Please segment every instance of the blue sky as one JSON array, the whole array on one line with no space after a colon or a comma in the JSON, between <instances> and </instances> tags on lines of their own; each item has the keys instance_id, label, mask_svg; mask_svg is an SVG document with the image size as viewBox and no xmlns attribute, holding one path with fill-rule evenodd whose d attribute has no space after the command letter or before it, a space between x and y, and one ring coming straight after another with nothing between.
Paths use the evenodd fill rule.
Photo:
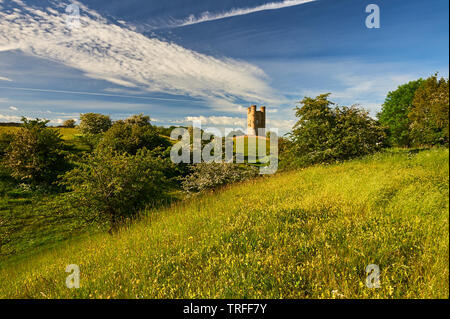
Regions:
<instances>
[{"instance_id":1,"label":"blue sky","mask_svg":"<svg viewBox=\"0 0 450 319\"><path fill-rule=\"evenodd\" d=\"M332 100L342 105L360 104L374 115L379 111L387 93L401 84L419 77L426 77L437 71L447 78L449 65L449 31L448 1L392 0L284 0L182 0L160 1L136 0L122 1L110 0L72 1L81 9L79 27L68 28L66 8L71 2L48 0L0 0L0 122L17 121L21 116L47 118L56 124L85 112L99 112L111 115L114 120L138 113L149 114L156 125L177 125L200 119L206 126L229 127L245 127L246 108L251 104L266 105L268 110L268 125L286 133L295 122L293 108L303 97L332 92ZM381 28L366 29L366 5L376 3L381 9Z\"/></svg>"}]
</instances>

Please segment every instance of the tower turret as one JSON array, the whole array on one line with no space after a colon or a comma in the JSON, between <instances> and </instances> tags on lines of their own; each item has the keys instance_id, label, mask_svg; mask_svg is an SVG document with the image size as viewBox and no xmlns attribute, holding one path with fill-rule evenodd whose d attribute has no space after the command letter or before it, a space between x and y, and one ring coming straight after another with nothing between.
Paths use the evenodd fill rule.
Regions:
<instances>
[{"instance_id":1,"label":"tower turret","mask_svg":"<svg viewBox=\"0 0 450 319\"><path fill-rule=\"evenodd\" d=\"M258 112L257 109L257 105L253 105L247 109L247 135L252 136L259 136L257 135L265 136L266 116L266 107L262 106Z\"/></svg>"}]
</instances>

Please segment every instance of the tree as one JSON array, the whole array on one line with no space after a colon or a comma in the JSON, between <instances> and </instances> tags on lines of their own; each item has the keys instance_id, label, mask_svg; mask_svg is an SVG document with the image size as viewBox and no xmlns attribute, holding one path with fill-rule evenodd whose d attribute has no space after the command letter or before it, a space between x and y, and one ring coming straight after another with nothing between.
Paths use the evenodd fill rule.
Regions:
<instances>
[{"instance_id":1,"label":"tree","mask_svg":"<svg viewBox=\"0 0 450 319\"><path fill-rule=\"evenodd\" d=\"M62 182L71 192L67 194L69 203L78 209L81 214L88 218L109 223L111 231L115 230L121 222L128 218L133 218L138 212L149 204L154 203L163 196L166 185L163 173L165 162L147 150L141 150L135 156L124 153L118 153L110 149L100 148L95 150L93 154L87 154L79 167L66 173Z\"/></svg>"},{"instance_id":2,"label":"tree","mask_svg":"<svg viewBox=\"0 0 450 319\"><path fill-rule=\"evenodd\" d=\"M423 79L419 79L400 86L394 91L389 92L383 105L382 106L382 110L378 115L379 122L388 128L390 133L389 140L390 144L397 146L410 146L412 141L410 130L411 121L408 116L409 113L413 105L413 101L416 91L423 84Z\"/></svg>"},{"instance_id":3,"label":"tree","mask_svg":"<svg viewBox=\"0 0 450 319\"><path fill-rule=\"evenodd\" d=\"M141 149L145 147L149 150L152 150L158 147L166 148L171 145L168 140L160 136L156 130L149 124L145 125L141 122L125 121L117 121L104 135L104 136L100 142L98 147L109 148L120 153L125 152L132 155L136 154Z\"/></svg>"},{"instance_id":4,"label":"tree","mask_svg":"<svg viewBox=\"0 0 450 319\"><path fill-rule=\"evenodd\" d=\"M279 137L278 140L279 162L279 166L278 167L279 171L295 169L298 168L296 161L297 155L295 152L295 145L292 139L292 135L288 133L287 136Z\"/></svg>"},{"instance_id":5,"label":"tree","mask_svg":"<svg viewBox=\"0 0 450 319\"><path fill-rule=\"evenodd\" d=\"M105 132L112 126L112 122L109 116L101 114L95 113L86 113L80 115L80 123L79 127L80 131L84 134L99 134Z\"/></svg>"},{"instance_id":6,"label":"tree","mask_svg":"<svg viewBox=\"0 0 450 319\"><path fill-rule=\"evenodd\" d=\"M61 136L56 130L46 127L48 121L43 121L39 119L33 120L28 120L22 117L23 125L16 133L7 151L5 163L11 169L13 177L23 182L34 184L50 184L57 180L58 175L64 172L69 167L68 164L66 154Z\"/></svg>"},{"instance_id":7,"label":"tree","mask_svg":"<svg viewBox=\"0 0 450 319\"><path fill-rule=\"evenodd\" d=\"M69 120L65 120L62 125L63 127L70 128L74 128L76 123L77 122L73 119L67 119Z\"/></svg>"},{"instance_id":8,"label":"tree","mask_svg":"<svg viewBox=\"0 0 450 319\"><path fill-rule=\"evenodd\" d=\"M150 122L150 118L149 116L145 116L142 114L138 114L140 115L134 115L124 120L126 121L123 121L127 124L141 126L147 126L151 125Z\"/></svg>"},{"instance_id":9,"label":"tree","mask_svg":"<svg viewBox=\"0 0 450 319\"><path fill-rule=\"evenodd\" d=\"M415 94L412 107L408 117L411 122L411 134L416 145L449 145L449 79L440 78L435 74L424 81Z\"/></svg>"},{"instance_id":10,"label":"tree","mask_svg":"<svg viewBox=\"0 0 450 319\"><path fill-rule=\"evenodd\" d=\"M301 106L296 108L296 115L299 119L294 127L291 135L293 147L293 151L299 164L304 165L318 163L325 163L348 159L376 152L384 146L386 135L382 126L375 120L370 117L367 111L358 108L354 106L350 107L330 107L336 105L328 99L329 94L323 94L313 98L306 97L300 102Z\"/></svg>"}]
</instances>

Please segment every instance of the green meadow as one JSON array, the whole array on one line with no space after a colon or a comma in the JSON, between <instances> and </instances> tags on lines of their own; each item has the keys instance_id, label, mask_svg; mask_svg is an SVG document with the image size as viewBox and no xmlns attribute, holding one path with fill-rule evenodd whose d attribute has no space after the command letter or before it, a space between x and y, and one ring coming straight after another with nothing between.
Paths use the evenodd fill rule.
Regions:
<instances>
[{"instance_id":1,"label":"green meadow","mask_svg":"<svg viewBox=\"0 0 450 319\"><path fill-rule=\"evenodd\" d=\"M74 139L78 134L79 136L79 130L76 128L59 128L55 127L52 129L58 130L62 136L63 140L70 140ZM17 126L0 126L0 134L5 133L13 133L19 129L21 127Z\"/></svg>"},{"instance_id":2,"label":"green meadow","mask_svg":"<svg viewBox=\"0 0 450 319\"><path fill-rule=\"evenodd\" d=\"M449 298L449 150L437 148L426 150L392 149L360 159L332 165L320 165L259 178L175 203L168 207L146 211L139 221L114 234L88 232L83 236L75 237L29 255L26 259L3 261L0 267L0 298ZM80 266L81 280L79 289L68 289L65 284L68 274L64 271L69 263ZM366 288L366 267L370 264L380 265L380 289Z\"/></svg>"}]
</instances>

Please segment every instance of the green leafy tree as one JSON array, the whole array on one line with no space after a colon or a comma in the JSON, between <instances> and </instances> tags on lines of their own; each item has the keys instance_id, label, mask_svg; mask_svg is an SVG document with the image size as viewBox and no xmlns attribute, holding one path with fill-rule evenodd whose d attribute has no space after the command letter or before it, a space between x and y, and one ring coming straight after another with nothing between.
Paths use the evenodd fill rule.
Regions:
<instances>
[{"instance_id":1,"label":"green leafy tree","mask_svg":"<svg viewBox=\"0 0 450 319\"><path fill-rule=\"evenodd\" d=\"M64 150L63 141L59 132L53 129L46 127L48 121L43 121L39 119L33 120L28 120L22 117L23 125L16 133L7 151L5 162L6 166L11 169L11 175L20 181L32 184L50 184L57 180L58 175L64 172L69 166L67 159L67 154Z\"/></svg>"},{"instance_id":2,"label":"green leafy tree","mask_svg":"<svg viewBox=\"0 0 450 319\"><path fill-rule=\"evenodd\" d=\"M382 111L378 114L378 118L381 124L385 126L389 129L389 143L396 146L411 146L412 138L410 134L410 129L411 121L408 116L409 113L413 105L413 100L416 92L423 82L422 78L417 80L410 82L400 86L394 91L389 92L383 105L382 106Z\"/></svg>"},{"instance_id":3,"label":"green leafy tree","mask_svg":"<svg viewBox=\"0 0 450 319\"><path fill-rule=\"evenodd\" d=\"M163 173L165 161L158 157L148 150L140 150L135 156L124 153L118 153L110 149L98 148L91 154L87 154L80 166L66 173L62 183L71 191L68 195L68 202L78 210L86 218L90 218L97 221L109 223L111 231L115 230L124 220L135 217L140 210L162 198L166 187L166 181Z\"/></svg>"},{"instance_id":4,"label":"green leafy tree","mask_svg":"<svg viewBox=\"0 0 450 319\"><path fill-rule=\"evenodd\" d=\"M67 119L69 120L65 120L62 125L63 127L70 128L74 128L76 124L76 121L73 119Z\"/></svg>"},{"instance_id":5,"label":"green leafy tree","mask_svg":"<svg viewBox=\"0 0 450 319\"><path fill-rule=\"evenodd\" d=\"M440 78L435 74L424 81L420 88L416 91L413 102L413 106L408 116L411 123L411 134L416 145L449 145L449 79Z\"/></svg>"},{"instance_id":6,"label":"green leafy tree","mask_svg":"<svg viewBox=\"0 0 450 319\"><path fill-rule=\"evenodd\" d=\"M158 133L149 123L145 125L141 122L125 121L117 121L104 135L98 146L102 148L109 148L120 153L123 152L134 155L141 149L145 147L150 150L160 147L164 149L171 145L169 141L165 138L160 136Z\"/></svg>"},{"instance_id":7,"label":"green leafy tree","mask_svg":"<svg viewBox=\"0 0 450 319\"><path fill-rule=\"evenodd\" d=\"M290 134L285 135L287 136L279 137L278 140L279 162L278 171L288 170L299 168L297 167L295 149L295 145L291 138Z\"/></svg>"},{"instance_id":8,"label":"green leafy tree","mask_svg":"<svg viewBox=\"0 0 450 319\"><path fill-rule=\"evenodd\" d=\"M301 106L296 108L296 115L299 119L293 129L291 136L293 147L293 151L296 157L296 161L301 165L332 162L356 157L376 152L385 146L386 133L382 126L375 120L370 117L367 111L358 108L354 106L350 107L338 107L332 102L328 100L329 94L323 94L313 98L306 97L300 102Z\"/></svg>"},{"instance_id":9,"label":"green leafy tree","mask_svg":"<svg viewBox=\"0 0 450 319\"><path fill-rule=\"evenodd\" d=\"M145 116L142 114L138 114L140 115L134 115L124 120L124 121L126 124L142 126L147 126L151 125L150 122L150 118L149 116Z\"/></svg>"},{"instance_id":10,"label":"green leafy tree","mask_svg":"<svg viewBox=\"0 0 450 319\"><path fill-rule=\"evenodd\" d=\"M112 122L109 116L101 114L95 113L86 113L80 115L80 123L79 127L80 131L84 134L99 134L105 132L112 126Z\"/></svg>"}]
</instances>

